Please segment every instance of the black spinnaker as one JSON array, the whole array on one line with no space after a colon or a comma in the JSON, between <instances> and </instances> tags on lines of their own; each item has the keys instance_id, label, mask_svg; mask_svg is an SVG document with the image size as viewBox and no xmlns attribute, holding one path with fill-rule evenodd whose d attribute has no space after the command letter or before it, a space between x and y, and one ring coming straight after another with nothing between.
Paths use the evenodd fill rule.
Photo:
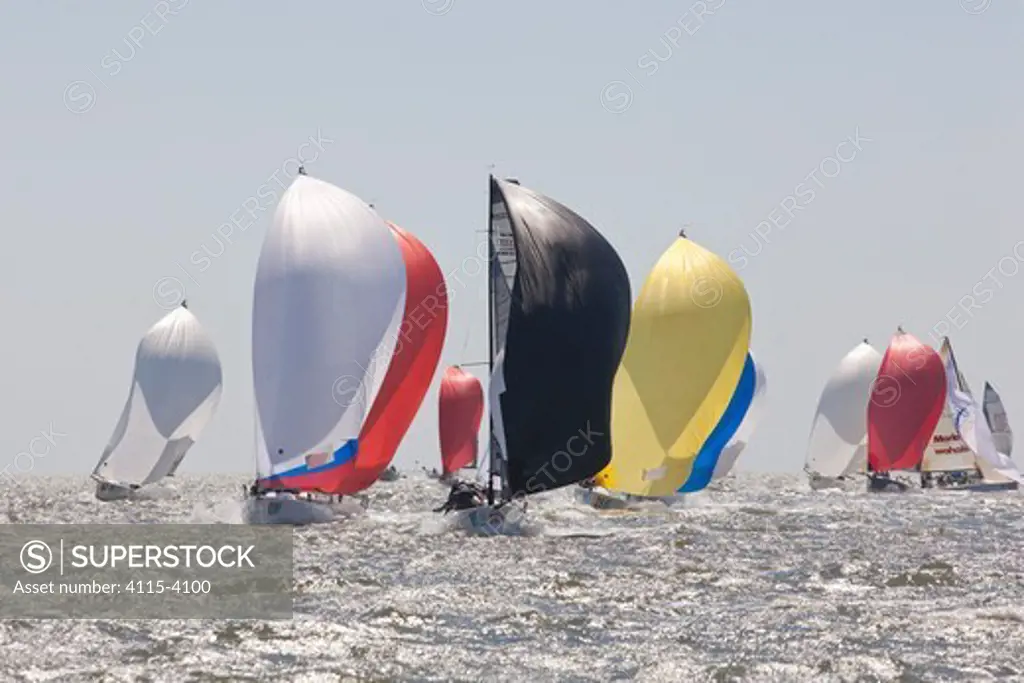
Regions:
<instances>
[{"instance_id":1,"label":"black spinnaker","mask_svg":"<svg viewBox=\"0 0 1024 683\"><path fill-rule=\"evenodd\" d=\"M630 323L631 294L627 270L613 247L590 223L557 201L512 182L491 178L491 357L493 366L491 400L491 472L502 477L502 500L559 488L593 477L609 463L611 455L610 418L613 380L625 348ZM498 411L493 396L504 387Z\"/></svg>"}]
</instances>

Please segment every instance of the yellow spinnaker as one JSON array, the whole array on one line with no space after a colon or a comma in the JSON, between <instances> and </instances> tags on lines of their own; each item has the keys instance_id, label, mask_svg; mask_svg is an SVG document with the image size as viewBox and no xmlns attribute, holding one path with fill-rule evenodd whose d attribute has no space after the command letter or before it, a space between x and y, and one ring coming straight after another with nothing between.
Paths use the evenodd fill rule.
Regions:
<instances>
[{"instance_id":1,"label":"yellow spinnaker","mask_svg":"<svg viewBox=\"0 0 1024 683\"><path fill-rule=\"evenodd\" d=\"M674 495L687 479L698 451L723 415L739 381L749 347L752 323L750 301L741 280L721 258L681 235L652 269L634 306L626 349L614 382L612 405L612 461L597 477L597 483L606 488L635 495L658 496Z\"/></svg>"}]
</instances>

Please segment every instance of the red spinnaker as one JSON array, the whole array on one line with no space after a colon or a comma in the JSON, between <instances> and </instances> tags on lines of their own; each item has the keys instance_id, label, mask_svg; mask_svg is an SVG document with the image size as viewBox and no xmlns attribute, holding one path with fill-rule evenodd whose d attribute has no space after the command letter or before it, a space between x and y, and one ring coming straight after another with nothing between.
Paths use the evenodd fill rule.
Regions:
<instances>
[{"instance_id":1,"label":"red spinnaker","mask_svg":"<svg viewBox=\"0 0 1024 683\"><path fill-rule=\"evenodd\" d=\"M448 296L442 271L430 251L416 237L389 222L392 232L401 249L406 266L407 280L405 308L394 353L382 384L359 434L357 455L351 463L338 469L342 474L333 493L350 494L370 487L390 464L422 403L439 363L448 321Z\"/></svg>"},{"instance_id":2,"label":"red spinnaker","mask_svg":"<svg viewBox=\"0 0 1024 683\"><path fill-rule=\"evenodd\" d=\"M478 379L456 366L450 366L442 378L439 395L439 423L440 445L443 474L449 475L476 462L478 447L478 435L484 411L484 400L482 387Z\"/></svg>"},{"instance_id":3,"label":"red spinnaker","mask_svg":"<svg viewBox=\"0 0 1024 683\"><path fill-rule=\"evenodd\" d=\"M946 383L945 368L939 353L900 329L892 340L884 355L878 374L873 384L867 413L868 433L868 461L871 471L912 470L918 468L940 418L946 399Z\"/></svg>"}]
</instances>

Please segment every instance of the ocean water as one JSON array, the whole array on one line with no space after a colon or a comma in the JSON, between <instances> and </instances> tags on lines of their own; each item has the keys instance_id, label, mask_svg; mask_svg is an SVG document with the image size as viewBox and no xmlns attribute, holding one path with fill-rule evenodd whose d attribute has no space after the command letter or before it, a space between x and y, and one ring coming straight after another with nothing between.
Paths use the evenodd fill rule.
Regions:
<instances>
[{"instance_id":1,"label":"ocean water","mask_svg":"<svg viewBox=\"0 0 1024 683\"><path fill-rule=\"evenodd\" d=\"M639 511L600 512L575 504L569 490L539 496L531 503L529 535L521 537L471 537L428 509L444 500L445 488L418 475L373 487L368 511L344 521L296 530L295 617L289 621L0 621L0 681L514 681L520 683L554 681L1024 681L1024 499L1015 492L981 494L932 491L902 495L809 491L801 476L740 475L671 509L655 503ZM185 477L153 501L99 503L85 479L30 478L8 496L8 523L132 522L237 523L243 477Z\"/></svg>"}]
</instances>

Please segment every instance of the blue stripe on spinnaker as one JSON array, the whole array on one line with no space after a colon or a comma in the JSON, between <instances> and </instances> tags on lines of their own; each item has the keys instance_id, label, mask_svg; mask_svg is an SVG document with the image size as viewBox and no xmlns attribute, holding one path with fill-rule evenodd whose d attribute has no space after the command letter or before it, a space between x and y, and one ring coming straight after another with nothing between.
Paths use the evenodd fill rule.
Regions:
<instances>
[{"instance_id":1,"label":"blue stripe on spinnaker","mask_svg":"<svg viewBox=\"0 0 1024 683\"><path fill-rule=\"evenodd\" d=\"M721 419L703 445L695 460L691 473L684 485L677 490L681 493L700 491L710 483L719 457L739 428L752 403L756 386L756 370L751 355L748 353L737 387Z\"/></svg>"},{"instance_id":2,"label":"blue stripe on spinnaker","mask_svg":"<svg viewBox=\"0 0 1024 683\"><path fill-rule=\"evenodd\" d=\"M358 439L354 438L347 441L334 452L331 460L324 464L311 468L304 464L287 471L278 473L265 478L264 481L273 481L277 479L316 474L343 466L355 458L358 450Z\"/></svg>"}]
</instances>

